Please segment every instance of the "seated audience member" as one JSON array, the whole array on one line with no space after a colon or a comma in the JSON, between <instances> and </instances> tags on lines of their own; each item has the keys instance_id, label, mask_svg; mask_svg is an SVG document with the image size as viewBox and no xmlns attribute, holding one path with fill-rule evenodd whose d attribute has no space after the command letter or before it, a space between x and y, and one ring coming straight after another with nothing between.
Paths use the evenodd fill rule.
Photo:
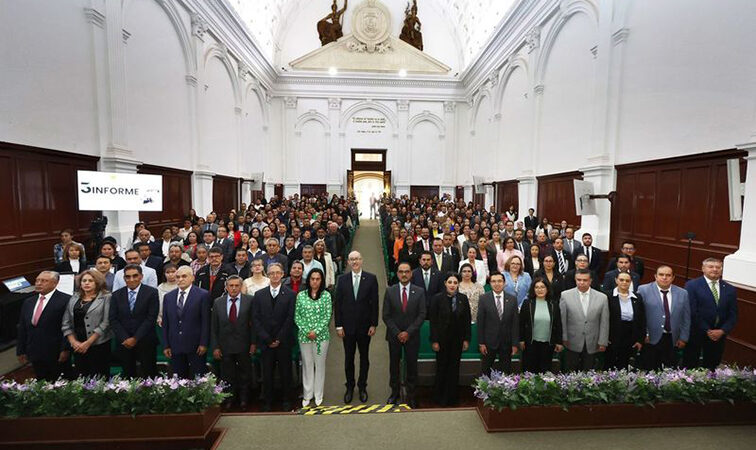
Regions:
<instances>
[{"instance_id":1,"label":"seated audience member","mask_svg":"<svg viewBox=\"0 0 756 450\"><path fill-rule=\"evenodd\" d=\"M326 358L330 341L329 325L332 313L332 301L330 293L325 289L323 272L315 268L309 272L305 287L296 297L294 321L298 331L298 339L303 368L302 373L303 394L302 407L308 407L314 396L316 406L322 405L326 367Z\"/></svg>"},{"instance_id":2,"label":"seated audience member","mask_svg":"<svg viewBox=\"0 0 756 450\"><path fill-rule=\"evenodd\" d=\"M209 343L210 331L210 297L207 290L193 285L194 277L190 268L185 266L177 269L176 277L178 288L165 295L163 303L163 317L162 324L164 355L169 359L172 372L180 378L190 378L203 375L207 372L205 357ZM222 253L215 253L221 258Z\"/></svg>"},{"instance_id":3,"label":"seated audience member","mask_svg":"<svg viewBox=\"0 0 756 450\"><path fill-rule=\"evenodd\" d=\"M562 292L560 302L560 312L562 323L562 342L567 351L565 360L568 371L587 370L595 369L597 365L596 354L605 352L608 345L609 327L609 314L608 303L606 295L591 288L591 272L586 269L579 269L575 275L576 287Z\"/></svg>"},{"instance_id":4,"label":"seated audience member","mask_svg":"<svg viewBox=\"0 0 756 450\"><path fill-rule=\"evenodd\" d=\"M464 263L459 270L460 278L458 291L467 296L471 311L471 317L474 324L476 321L480 298L485 292L484 287L477 283L474 275L472 266L468 263Z\"/></svg>"},{"instance_id":5,"label":"seated audience member","mask_svg":"<svg viewBox=\"0 0 756 450\"><path fill-rule=\"evenodd\" d=\"M257 334L258 347L262 352L263 380L264 403L262 409L269 412L272 408L273 398L274 369L278 365L283 395L283 410L288 411L292 407L289 400L291 379L291 355L296 294L288 288L281 284L283 276L283 267L280 263L274 262L268 266L267 271L270 281L270 286L256 291L253 300L253 326Z\"/></svg>"},{"instance_id":6,"label":"seated audience member","mask_svg":"<svg viewBox=\"0 0 756 450\"><path fill-rule=\"evenodd\" d=\"M293 292L298 293L304 288L304 280L303 276L304 270L304 266L301 260L299 261L295 261L292 263L289 276L283 280L283 284L292 290Z\"/></svg>"},{"instance_id":7,"label":"seated audience member","mask_svg":"<svg viewBox=\"0 0 756 450\"><path fill-rule=\"evenodd\" d=\"M270 285L270 280L266 276L264 264L261 259L256 259L252 261L251 268L251 275L243 281L242 293L252 296L259 290Z\"/></svg>"},{"instance_id":8,"label":"seated audience member","mask_svg":"<svg viewBox=\"0 0 756 450\"><path fill-rule=\"evenodd\" d=\"M213 353L214 359L220 361L221 379L227 384L229 392L233 395L225 401L225 406L229 408L234 402L238 404L242 410L246 410L249 402L249 391L253 373L251 357L256 352L256 337L252 321L253 301L252 296L241 293L242 285L242 279L237 275L230 275L226 280L226 294L215 299L211 319L211 340L214 344Z\"/></svg>"},{"instance_id":9,"label":"seated audience member","mask_svg":"<svg viewBox=\"0 0 756 450\"><path fill-rule=\"evenodd\" d=\"M157 289L143 283L143 275L144 267L138 264L129 264L122 271L125 285L112 293L111 300L109 322L117 343L116 352L123 368L123 375L128 378L141 377L153 377L157 375L156 358L156 349L158 342L155 326L159 310L159 295Z\"/></svg>"},{"instance_id":10,"label":"seated audience member","mask_svg":"<svg viewBox=\"0 0 756 450\"><path fill-rule=\"evenodd\" d=\"M107 256L103 255L99 255L95 261L95 268L104 278L105 284L104 289L110 292L113 290L114 273L111 264L112 260Z\"/></svg>"},{"instance_id":11,"label":"seated audience member","mask_svg":"<svg viewBox=\"0 0 756 450\"><path fill-rule=\"evenodd\" d=\"M628 273L631 278L630 290L637 294L637 290L640 286L640 277L634 272L630 272L630 260L628 256L624 255L621 255L615 258L616 264L616 268L610 270L605 274L601 289L609 296L616 286L616 278L619 273Z\"/></svg>"},{"instance_id":12,"label":"seated audience member","mask_svg":"<svg viewBox=\"0 0 756 450\"><path fill-rule=\"evenodd\" d=\"M630 241L623 241L621 248L621 254L627 256L630 260L630 271L637 273L640 279L643 279L644 269L644 261L640 258L635 256L636 248L634 242ZM608 267L611 268L617 267L616 258L614 258L609 262Z\"/></svg>"},{"instance_id":13,"label":"seated audience member","mask_svg":"<svg viewBox=\"0 0 756 450\"><path fill-rule=\"evenodd\" d=\"M22 305L17 328L18 332L16 352L19 362L23 365L31 363L35 378L48 381L56 381L63 372L63 365L69 358L68 346L64 346L64 339L61 329L62 320L69 302L70 296L56 289L60 278L58 273L53 271L42 271L35 279L35 294L27 298Z\"/></svg>"},{"instance_id":14,"label":"seated audience member","mask_svg":"<svg viewBox=\"0 0 756 450\"><path fill-rule=\"evenodd\" d=\"M171 263L166 263L163 268L164 273L163 276L165 281L158 286L159 302L159 311L157 321L158 325L162 326L163 299L166 294L174 290L178 287L175 276L178 268L177 266Z\"/></svg>"},{"instance_id":15,"label":"seated audience member","mask_svg":"<svg viewBox=\"0 0 756 450\"><path fill-rule=\"evenodd\" d=\"M170 246L175 242L177 242L177 238L172 233L171 227L163 227L161 234L161 240L156 242L151 245L151 254L156 257L163 259L168 258L169 254Z\"/></svg>"},{"instance_id":16,"label":"seated audience member","mask_svg":"<svg viewBox=\"0 0 756 450\"><path fill-rule=\"evenodd\" d=\"M712 371L720 364L724 350L726 339L737 323L737 293L733 286L722 280L722 261L716 258L706 258L702 264L703 276L687 282L685 288L688 294L692 316L690 328L690 339L686 347L683 360L685 367L697 367L702 366ZM704 360L700 361L701 352Z\"/></svg>"},{"instance_id":17,"label":"seated audience member","mask_svg":"<svg viewBox=\"0 0 756 450\"><path fill-rule=\"evenodd\" d=\"M589 269L589 264L588 257L583 254L578 254L575 260L575 269L568 270L564 275L564 289L567 290L576 287L575 276L578 270L585 269L591 271L591 288L600 291L602 290L595 272Z\"/></svg>"},{"instance_id":18,"label":"seated audience member","mask_svg":"<svg viewBox=\"0 0 756 450\"><path fill-rule=\"evenodd\" d=\"M139 223L134 226L139 228L136 234L136 239L132 243L131 249L137 249L137 245L142 244L146 244L150 245L155 241L149 230L145 228L144 223Z\"/></svg>"},{"instance_id":19,"label":"seated audience member","mask_svg":"<svg viewBox=\"0 0 756 450\"><path fill-rule=\"evenodd\" d=\"M110 364L112 331L109 324L109 314L111 299L111 293L105 289L105 277L98 270L90 270L81 275L78 288L70 299L67 306L62 319L62 332L73 351L75 369L78 376L85 377L99 376L107 379L110 374Z\"/></svg>"},{"instance_id":20,"label":"seated audience member","mask_svg":"<svg viewBox=\"0 0 756 450\"><path fill-rule=\"evenodd\" d=\"M519 331L520 347L523 351L522 366L524 372L543 373L552 371L552 363L554 351L559 352L563 351L562 340L562 327L559 302L550 292L550 283L542 278L538 277L533 280L528 296L522 305L519 315Z\"/></svg>"},{"instance_id":21,"label":"seated audience member","mask_svg":"<svg viewBox=\"0 0 756 450\"><path fill-rule=\"evenodd\" d=\"M251 270L248 258L248 253L244 248L240 248L235 251L235 256L234 261L223 266L223 270L230 275L237 275L242 278L242 280L247 278L251 275Z\"/></svg>"},{"instance_id":22,"label":"seated audience member","mask_svg":"<svg viewBox=\"0 0 756 450\"><path fill-rule=\"evenodd\" d=\"M657 370L663 367L676 367L678 364L676 351L684 349L689 339L691 322L690 308L687 291L673 284L674 276L672 268L662 264L656 270L655 281L639 287L638 293L643 299L647 327L645 341L641 355L646 370Z\"/></svg>"},{"instance_id":23,"label":"seated audience member","mask_svg":"<svg viewBox=\"0 0 756 450\"><path fill-rule=\"evenodd\" d=\"M434 392L434 398L437 404L444 406L455 406L458 402L458 391L460 364L462 351L467 351L471 337L471 315L469 303L467 297L458 291L459 277L456 273L450 273L445 276L442 289L434 296L430 302L429 318L430 322L430 338L433 350L436 354L436 370Z\"/></svg>"},{"instance_id":24,"label":"seated audience member","mask_svg":"<svg viewBox=\"0 0 756 450\"><path fill-rule=\"evenodd\" d=\"M491 276L490 282L492 291L481 295L479 302L476 321L477 327L479 350L481 357L481 370L484 375L490 375L491 369L495 368L506 373L511 373L511 357L517 353L517 344L520 340L519 335L519 327L518 306L516 297L504 291L504 274L496 273Z\"/></svg>"},{"instance_id":25,"label":"seated audience member","mask_svg":"<svg viewBox=\"0 0 756 450\"><path fill-rule=\"evenodd\" d=\"M114 242L108 241L104 241L100 248L100 254L105 256L109 258L114 271L120 270L125 267L127 263L122 257L118 255L117 246Z\"/></svg>"},{"instance_id":26,"label":"seated audience member","mask_svg":"<svg viewBox=\"0 0 756 450\"><path fill-rule=\"evenodd\" d=\"M63 261L55 266L55 271L59 273L68 273L79 274L85 272L87 269L86 262L83 257L84 253L84 247L80 244L75 242L71 242L64 247L63 256Z\"/></svg>"},{"instance_id":27,"label":"seated audience member","mask_svg":"<svg viewBox=\"0 0 756 450\"><path fill-rule=\"evenodd\" d=\"M54 254L54 262L56 265L62 263L65 259L65 247L72 243L77 243L73 239L73 230L69 228L65 228L60 233L60 242L56 243L53 250Z\"/></svg>"},{"instance_id":28,"label":"seated audience member","mask_svg":"<svg viewBox=\"0 0 756 450\"><path fill-rule=\"evenodd\" d=\"M142 262L143 266L151 268L157 273L162 273L162 266L163 262L162 257L152 255L151 250L151 245L140 243L135 246L135 249L139 252L139 256Z\"/></svg>"},{"instance_id":29,"label":"seated audience member","mask_svg":"<svg viewBox=\"0 0 756 450\"><path fill-rule=\"evenodd\" d=\"M633 293L630 287L632 282L629 272L618 272L615 276L615 286L608 300L610 316L609 345L606 354L606 367L616 369L628 369L630 357L635 357L642 348L646 333L645 311L642 297L638 294ZM638 367L640 362L636 360L636 364Z\"/></svg>"},{"instance_id":30,"label":"seated audience member","mask_svg":"<svg viewBox=\"0 0 756 450\"><path fill-rule=\"evenodd\" d=\"M198 246L196 250L196 258L190 263L190 267L195 275L203 268L209 263L208 256L208 249L203 246Z\"/></svg>"},{"instance_id":31,"label":"seated audience member","mask_svg":"<svg viewBox=\"0 0 756 450\"><path fill-rule=\"evenodd\" d=\"M144 265L139 255L139 251L133 250L126 251L125 258L128 264L131 265L135 264L142 266L142 282L147 285L157 289L158 281L155 270ZM123 269L115 273L113 284L113 291L117 290L125 286L126 284L124 280L124 269Z\"/></svg>"},{"instance_id":32,"label":"seated audience member","mask_svg":"<svg viewBox=\"0 0 756 450\"><path fill-rule=\"evenodd\" d=\"M224 255L221 247L214 247L209 250L208 255L209 264L198 271L194 280L194 285L208 292L211 299L217 298L223 295L225 287L225 281L228 275L223 269L223 261ZM211 302L208 302L208 307L211 307Z\"/></svg>"},{"instance_id":33,"label":"seated audience member","mask_svg":"<svg viewBox=\"0 0 756 450\"><path fill-rule=\"evenodd\" d=\"M504 290L517 299L518 308L520 308L528 294L532 280L529 274L523 270L522 258L513 255L505 264L503 273L505 281Z\"/></svg>"},{"instance_id":34,"label":"seated audience member","mask_svg":"<svg viewBox=\"0 0 756 450\"><path fill-rule=\"evenodd\" d=\"M188 218L186 218L183 222L183 227L179 229L177 235L181 240L185 240L187 239L190 232L192 232L192 220Z\"/></svg>"}]
</instances>

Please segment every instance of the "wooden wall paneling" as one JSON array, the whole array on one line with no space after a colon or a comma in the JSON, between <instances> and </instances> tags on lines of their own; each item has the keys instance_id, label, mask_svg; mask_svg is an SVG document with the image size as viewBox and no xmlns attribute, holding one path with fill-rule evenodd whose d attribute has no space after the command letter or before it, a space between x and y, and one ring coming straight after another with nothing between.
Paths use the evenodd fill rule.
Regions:
<instances>
[{"instance_id":1,"label":"wooden wall paneling","mask_svg":"<svg viewBox=\"0 0 756 450\"><path fill-rule=\"evenodd\" d=\"M749 290L737 288L738 304L738 322L730 335L728 336L723 357L723 361L732 363L736 363L742 366L756 367L756 291Z\"/></svg>"},{"instance_id":2,"label":"wooden wall paneling","mask_svg":"<svg viewBox=\"0 0 756 450\"><path fill-rule=\"evenodd\" d=\"M10 155L0 154L0 210L5 211L19 211L17 204L15 193L16 192L15 185L15 161ZM0 221L0 244L4 241L11 240L16 238L15 233L20 219L19 214L10 214Z\"/></svg>"},{"instance_id":3,"label":"wooden wall paneling","mask_svg":"<svg viewBox=\"0 0 756 450\"><path fill-rule=\"evenodd\" d=\"M327 193L327 186L324 184L300 184L300 196L305 196L305 195L309 196L318 195L322 194ZM352 184L353 187L353 181Z\"/></svg>"},{"instance_id":4,"label":"wooden wall paneling","mask_svg":"<svg viewBox=\"0 0 756 450\"><path fill-rule=\"evenodd\" d=\"M573 180L578 179L582 179L582 174L579 172L564 173L537 177L538 181L538 206L535 214L540 218L546 217L550 223L558 225L562 220L566 220L569 225L579 228L581 223L581 217L576 215L575 205Z\"/></svg>"},{"instance_id":5,"label":"wooden wall paneling","mask_svg":"<svg viewBox=\"0 0 756 450\"><path fill-rule=\"evenodd\" d=\"M496 184L497 196L496 194L497 202L497 211L501 213L507 210L510 205L514 205L514 210L519 212L519 194L518 190L520 181L514 180L498 182Z\"/></svg>"},{"instance_id":6,"label":"wooden wall paneling","mask_svg":"<svg viewBox=\"0 0 756 450\"><path fill-rule=\"evenodd\" d=\"M239 181L238 178L217 175L213 177L213 210L220 216L226 216L231 209L237 209L239 205L238 197L239 193L238 186Z\"/></svg>"},{"instance_id":7,"label":"wooden wall paneling","mask_svg":"<svg viewBox=\"0 0 756 450\"><path fill-rule=\"evenodd\" d=\"M145 222L146 226L154 236L158 239L164 227L176 224L181 225L189 210L192 206L191 201L192 190L191 181L191 172L170 168L146 165L138 167L138 173L143 174L161 175L163 182L163 211L144 211L139 213L140 221Z\"/></svg>"},{"instance_id":8,"label":"wooden wall paneling","mask_svg":"<svg viewBox=\"0 0 756 450\"><path fill-rule=\"evenodd\" d=\"M426 198L432 198L439 195L439 186L423 186L411 185L410 188L410 197L412 198L416 197L421 199Z\"/></svg>"},{"instance_id":9,"label":"wooden wall paneling","mask_svg":"<svg viewBox=\"0 0 756 450\"><path fill-rule=\"evenodd\" d=\"M283 184L275 184L274 187L274 195L281 201L284 197L283 193L284 189Z\"/></svg>"},{"instance_id":10,"label":"wooden wall paneling","mask_svg":"<svg viewBox=\"0 0 756 450\"><path fill-rule=\"evenodd\" d=\"M456 186L455 189L455 199L454 197L455 202L459 199L464 199L464 186Z\"/></svg>"}]
</instances>

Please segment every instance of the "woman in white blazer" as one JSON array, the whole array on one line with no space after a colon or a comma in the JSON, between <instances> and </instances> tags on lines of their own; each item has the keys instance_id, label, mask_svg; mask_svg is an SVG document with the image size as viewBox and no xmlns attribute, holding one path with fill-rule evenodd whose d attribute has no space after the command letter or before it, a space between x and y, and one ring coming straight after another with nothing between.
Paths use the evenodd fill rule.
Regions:
<instances>
[{"instance_id":1,"label":"woman in white blazer","mask_svg":"<svg viewBox=\"0 0 756 450\"><path fill-rule=\"evenodd\" d=\"M474 269L474 274L476 278L476 283L480 284L481 286L485 286L486 280L488 276L488 267L485 261L477 259L477 250L473 247L469 247L467 253L467 258L460 261L458 267L458 271L461 269L462 265L466 263L471 265Z\"/></svg>"}]
</instances>

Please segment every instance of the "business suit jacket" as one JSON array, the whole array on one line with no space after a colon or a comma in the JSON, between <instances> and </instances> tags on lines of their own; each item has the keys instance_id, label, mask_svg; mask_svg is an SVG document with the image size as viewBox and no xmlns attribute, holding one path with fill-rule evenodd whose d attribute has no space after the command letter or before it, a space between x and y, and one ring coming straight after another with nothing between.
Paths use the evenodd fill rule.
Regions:
<instances>
[{"instance_id":1,"label":"business suit jacket","mask_svg":"<svg viewBox=\"0 0 756 450\"><path fill-rule=\"evenodd\" d=\"M576 287L576 281L575 279L576 269L572 269L567 271L564 276L563 280L564 290L568 290ZM597 275L595 271L591 270L591 288L599 291L603 291Z\"/></svg>"},{"instance_id":2,"label":"business suit jacket","mask_svg":"<svg viewBox=\"0 0 756 450\"><path fill-rule=\"evenodd\" d=\"M281 285L275 302L271 297L270 287L266 287L257 291L253 298L253 325L257 334L258 345L263 348L267 348L269 344L276 340L287 346L291 345L293 336L294 313L296 301L296 294L288 287Z\"/></svg>"},{"instance_id":3,"label":"business suit jacket","mask_svg":"<svg viewBox=\"0 0 756 450\"><path fill-rule=\"evenodd\" d=\"M217 298L221 296L225 293L225 283L228 276L228 273L223 270L223 265L218 271L211 290L210 285L210 266L206 265L199 270L195 276L194 285L209 292L210 298ZM208 301L207 307L209 308L213 305Z\"/></svg>"},{"instance_id":4,"label":"business suit jacket","mask_svg":"<svg viewBox=\"0 0 756 450\"><path fill-rule=\"evenodd\" d=\"M237 271L236 267L235 262L227 263L220 269L228 275L237 275L244 279L251 277L251 266L248 260L241 269Z\"/></svg>"},{"instance_id":5,"label":"business suit jacket","mask_svg":"<svg viewBox=\"0 0 756 450\"><path fill-rule=\"evenodd\" d=\"M536 216L530 217L532 216L526 216L524 219L524 224L526 229L534 229L538 226L539 222L539 218Z\"/></svg>"},{"instance_id":6,"label":"business suit jacket","mask_svg":"<svg viewBox=\"0 0 756 450\"><path fill-rule=\"evenodd\" d=\"M177 303L180 289L176 289L164 295L162 322L164 348L170 348L173 354L194 354L199 346L209 347L210 333L210 297L208 291L193 285L185 297L183 312L179 315Z\"/></svg>"},{"instance_id":7,"label":"business suit jacket","mask_svg":"<svg viewBox=\"0 0 756 450\"><path fill-rule=\"evenodd\" d=\"M643 343L646 333L645 309L642 296L638 295L631 298L631 302L633 311L632 332L632 343ZM620 338L621 324L621 309L619 296L610 293L606 295L611 295L608 299L609 304L610 320L609 342L618 342Z\"/></svg>"},{"instance_id":8,"label":"business suit jacket","mask_svg":"<svg viewBox=\"0 0 756 450\"><path fill-rule=\"evenodd\" d=\"M346 335L366 335L369 328L378 326L379 303L378 284L376 276L363 270L361 274L359 288L355 299L353 285L353 274L350 270L339 277L335 286L333 300L335 326L343 328Z\"/></svg>"},{"instance_id":9,"label":"business suit jacket","mask_svg":"<svg viewBox=\"0 0 756 450\"><path fill-rule=\"evenodd\" d=\"M588 268L598 274L599 269L602 267L603 255L603 251L595 246L591 246L591 255ZM587 255L588 249L581 244L578 250L573 253L573 260L577 258L578 255L583 254ZM616 269L616 262L613 268Z\"/></svg>"},{"instance_id":10,"label":"business suit jacket","mask_svg":"<svg viewBox=\"0 0 756 450\"><path fill-rule=\"evenodd\" d=\"M402 283L398 283L388 287L385 292L382 312L383 320L387 327L386 336L387 341L398 343L397 335L401 332L406 331L410 336L410 340L419 339L419 334L420 328L427 315L424 289L410 283L408 290L408 299L406 312L402 312L402 303L400 287Z\"/></svg>"},{"instance_id":11,"label":"business suit jacket","mask_svg":"<svg viewBox=\"0 0 756 450\"><path fill-rule=\"evenodd\" d=\"M441 255L441 267L438 266L437 258L435 253L433 253L432 258L433 263L433 267L441 273L444 274L453 271L455 266L453 264L453 257L447 254L443 253Z\"/></svg>"},{"instance_id":12,"label":"business suit jacket","mask_svg":"<svg viewBox=\"0 0 756 450\"><path fill-rule=\"evenodd\" d=\"M571 242L567 238L563 238L564 250L574 257L573 259L579 254L581 253L583 246L580 241L576 239L572 239Z\"/></svg>"},{"instance_id":13,"label":"business suit jacket","mask_svg":"<svg viewBox=\"0 0 756 450\"><path fill-rule=\"evenodd\" d=\"M569 254L564 248L561 253L565 261L567 267L567 271L575 269L574 260L571 254ZM557 255L558 251L552 248L551 253L554 259L555 263L555 269L559 271L559 260Z\"/></svg>"},{"instance_id":14,"label":"business suit jacket","mask_svg":"<svg viewBox=\"0 0 756 450\"><path fill-rule=\"evenodd\" d=\"M424 242L428 242L427 243L428 246L427 251L432 252L432 239L430 238L426 241L425 241L421 239L415 242L413 246L415 253L419 254L424 251L426 251L425 247L424 246Z\"/></svg>"},{"instance_id":15,"label":"business suit jacket","mask_svg":"<svg viewBox=\"0 0 756 450\"><path fill-rule=\"evenodd\" d=\"M55 266L55 270L59 273L74 273L74 272L69 261L65 260ZM80 274L88 270L88 267L86 263L83 259L80 259L79 270L75 274Z\"/></svg>"},{"instance_id":16,"label":"business suit jacket","mask_svg":"<svg viewBox=\"0 0 756 450\"><path fill-rule=\"evenodd\" d=\"M489 351L501 349L517 345L520 339L519 334L520 330L517 299L510 294L502 291L503 311L503 315L502 319L499 318L495 300L494 291L483 294L479 298L478 310L476 320L477 326L478 341L479 345L486 345Z\"/></svg>"},{"instance_id":17,"label":"business suit jacket","mask_svg":"<svg viewBox=\"0 0 756 450\"><path fill-rule=\"evenodd\" d=\"M413 270L411 281L412 284L421 288L424 290L426 302L426 311L430 310L432 298L439 292L443 291L443 274L431 266L428 289L426 291L423 273L423 269L419 267Z\"/></svg>"},{"instance_id":18,"label":"business suit jacket","mask_svg":"<svg viewBox=\"0 0 756 450\"><path fill-rule=\"evenodd\" d=\"M619 269L615 269L607 272L604 276L601 290L608 295L606 296L611 296L613 291L616 287L616 278L619 273ZM637 273L631 271L630 274L634 293L637 293L638 289L640 286L640 278Z\"/></svg>"},{"instance_id":19,"label":"business suit jacket","mask_svg":"<svg viewBox=\"0 0 756 450\"><path fill-rule=\"evenodd\" d=\"M639 278L643 280L644 268L644 261L636 256L631 259L631 268L630 270L638 274ZM611 259L608 265L607 269L612 270L617 269L617 257Z\"/></svg>"},{"instance_id":20,"label":"business suit jacket","mask_svg":"<svg viewBox=\"0 0 756 450\"><path fill-rule=\"evenodd\" d=\"M69 295L56 290L48 299L36 326L31 323L39 296L34 294L26 299L23 303L19 317L16 355L25 355L30 362L40 361L57 361L60 353L64 348L65 344L61 328L62 319L70 299Z\"/></svg>"},{"instance_id":21,"label":"business suit jacket","mask_svg":"<svg viewBox=\"0 0 756 450\"><path fill-rule=\"evenodd\" d=\"M92 334L97 333L100 337L95 341L94 345L99 345L109 341L112 337L112 331L110 327L109 320L110 301L111 293L101 291L89 306L84 320L87 340ZM74 308L80 296L77 291L70 299L66 308L63 316L61 329L64 337L75 333L74 326Z\"/></svg>"},{"instance_id":22,"label":"business suit jacket","mask_svg":"<svg viewBox=\"0 0 756 450\"><path fill-rule=\"evenodd\" d=\"M731 332L737 322L737 301L736 288L720 279L717 284L719 296L719 303L717 304L706 278L704 276L688 281L685 286L690 304L692 319L692 329L700 333L704 333L711 329L722 329L727 335Z\"/></svg>"},{"instance_id":23,"label":"business suit jacket","mask_svg":"<svg viewBox=\"0 0 756 450\"><path fill-rule=\"evenodd\" d=\"M564 285L564 279L562 275L556 270L554 270L554 274L551 282L546 275L543 268L542 268L535 272L533 279L541 277L550 287L550 298L558 304L561 297L561 293L565 290Z\"/></svg>"},{"instance_id":24,"label":"business suit jacket","mask_svg":"<svg viewBox=\"0 0 756 450\"><path fill-rule=\"evenodd\" d=\"M655 281L641 286L638 290L638 294L643 297L649 343L654 345L658 343L662 337L663 333L664 319L664 307L662 298ZM670 302L671 313L670 324L673 344L680 340L688 343L691 323L690 305L688 299L687 291L673 284L670 288L671 297Z\"/></svg>"},{"instance_id":25,"label":"business suit jacket","mask_svg":"<svg viewBox=\"0 0 756 450\"><path fill-rule=\"evenodd\" d=\"M283 266L284 275L287 275L287 270L289 266L289 262L287 257L279 252L275 255L271 256L271 255L267 253L263 254L260 258L263 262L264 266L267 270L268 265L275 262L279 263Z\"/></svg>"},{"instance_id":26,"label":"business suit jacket","mask_svg":"<svg viewBox=\"0 0 756 450\"><path fill-rule=\"evenodd\" d=\"M151 253L152 256L159 257L161 260L168 256L163 253L162 248L163 241L162 242L162 239L151 242L148 243Z\"/></svg>"},{"instance_id":27,"label":"business suit jacket","mask_svg":"<svg viewBox=\"0 0 756 450\"><path fill-rule=\"evenodd\" d=\"M532 335L535 311L536 307L536 299L527 297L521 306L519 322L520 330L520 341L528 344L532 344ZM562 329L561 316L559 304L559 298L556 299L547 299L547 304L551 322L551 332L549 340L550 345L562 344Z\"/></svg>"},{"instance_id":28,"label":"business suit jacket","mask_svg":"<svg viewBox=\"0 0 756 450\"><path fill-rule=\"evenodd\" d=\"M213 345L213 349L220 349L223 354L248 354L252 343L256 342L256 337L252 321L253 296L244 294L240 294L237 300L236 306L237 310L237 318L235 323L230 322L228 313L227 304L228 295L224 295L219 297L214 300L214 305L211 317L211 341Z\"/></svg>"},{"instance_id":29,"label":"business suit jacket","mask_svg":"<svg viewBox=\"0 0 756 450\"><path fill-rule=\"evenodd\" d=\"M223 263L234 261L234 249L235 251L234 238L232 237L225 237L227 238L220 239L220 238L216 239L216 242L223 252Z\"/></svg>"},{"instance_id":30,"label":"business suit jacket","mask_svg":"<svg viewBox=\"0 0 756 450\"><path fill-rule=\"evenodd\" d=\"M452 270L453 270L459 266L460 258L460 253L458 248L452 245L452 246L448 248L451 253L452 261ZM447 250L445 247L444 250L445 255Z\"/></svg>"},{"instance_id":31,"label":"business suit jacket","mask_svg":"<svg viewBox=\"0 0 756 450\"><path fill-rule=\"evenodd\" d=\"M285 268L286 274L288 274L294 261L300 260L302 259L301 252L295 247L290 251L286 249L282 249L282 253L287 257L287 265Z\"/></svg>"},{"instance_id":32,"label":"business suit jacket","mask_svg":"<svg viewBox=\"0 0 756 450\"><path fill-rule=\"evenodd\" d=\"M471 337L471 310L467 296L459 292L456 294L457 304L456 313L452 309L451 301L444 290L438 293L433 297L428 315L430 323L430 338L431 342L467 341L469 344Z\"/></svg>"},{"instance_id":33,"label":"business suit jacket","mask_svg":"<svg viewBox=\"0 0 756 450\"><path fill-rule=\"evenodd\" d=\"M592 354L598 352L598 346L607 346L609 339L609 314L608 303L606 295L594 289L590 289L588 313L584 314L577 288L563 291L560 301L560 310L562 325L562 340L567 342L566 348L574 352L582 352L584 345L588 353Z\"/></svg>"},{"instance_id":34,"label":"business suit jacket","mask_svg":"<svg viewBox=\"0 0 756 450\"><path fill-rule=\"evenodd\" d=\"M109 324L119 344L131 337L135 337L138 342L144 341L155 345L158 341L155 326L159 310L159 294L157 289L142 283L139 289L133 313L129 308L128 297L128 287L124 287L113 292L111 298Z\"/></svg>"}]
</instances>

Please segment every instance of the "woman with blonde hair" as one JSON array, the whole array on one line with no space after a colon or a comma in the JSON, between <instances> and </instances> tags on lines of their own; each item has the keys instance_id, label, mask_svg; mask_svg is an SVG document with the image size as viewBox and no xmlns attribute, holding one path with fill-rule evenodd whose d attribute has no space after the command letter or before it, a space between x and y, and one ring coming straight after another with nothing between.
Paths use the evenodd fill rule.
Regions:
<instances>
[{"instance_id":1,"label":"woman with blonde hair","mask_svg":"<svg viewBox=\"0 0 756 450\"><path fill-rule=\"evenodd\" d=\"M335 285L335 273L336 269L331 254L326 251L326 245L324 240L319 239L314 242L314 259L320 262L324 269L326 282L325 286L328 290Z\"/></svg>"},{"instance_id":2,"label":"woman with blonde hair","mask_svg":"<svg viewBox=\"0 0 756 450\"><path fill-rule=\"evenodd\" d=\"M252 296L259 290L270 285L270 280L266 275L263 261L260 259L254 259L251 264L251 276L244 280L242 286L242 293Z\"/></svg>"},{"instance_id":3,"label":"woman with blonde hair","mask_svg":"<svg viewBox=\"0 0 756 450\"><path fill-rule=\"evenodd\" d=\"M55 271L62 273L70 273L79 274L85 272L87 268L84 258L85 253L84 248L81 244L72 241L65 245L63 251L63 261L55 266Z\"/></svg>"}]
</instances>

